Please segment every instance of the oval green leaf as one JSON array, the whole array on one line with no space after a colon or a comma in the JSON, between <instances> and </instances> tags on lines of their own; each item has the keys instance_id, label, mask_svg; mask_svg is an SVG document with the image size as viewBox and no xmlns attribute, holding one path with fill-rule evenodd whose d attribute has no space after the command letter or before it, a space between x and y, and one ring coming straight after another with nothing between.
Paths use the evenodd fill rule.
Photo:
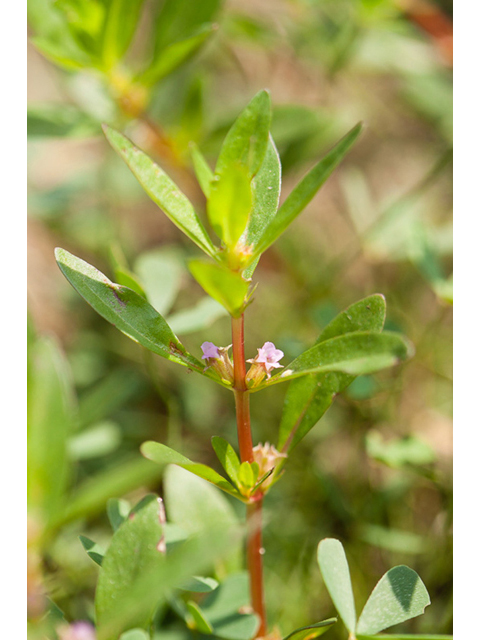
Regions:
<instances>
[{"instance_id":1,"label":"oval green leaf","mask_svg":"<svg viewBox=\"0 0 480 640\"><path fill-rule=\"evenodd\" d=\"M325 539L320 542L318 549L318 563L327 589L338 612L349 632L354 634L356 625L356 615L354 599L348 564L342 544L338 540L332 539Z\"/></svg>"}]
</instances>

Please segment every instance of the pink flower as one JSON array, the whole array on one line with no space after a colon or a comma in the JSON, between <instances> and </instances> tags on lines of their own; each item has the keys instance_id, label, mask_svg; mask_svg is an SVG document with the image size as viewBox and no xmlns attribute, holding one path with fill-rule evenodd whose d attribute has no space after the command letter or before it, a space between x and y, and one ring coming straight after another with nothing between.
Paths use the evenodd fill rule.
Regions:
<instances>
[{"instance_id":1,"label":"pink flower","mask_svg":"<svg viewBox=\"0 0 480 640\"><path fill-rule=\"evenodd\" d=\"M271 377L271 371L276 368L281 368L284 366L277 363L283 358L284 354L281 350L277 349L272 342L265 342L262 348L257 349L258 353L254 359L252 359L246 361L253 364L247 375L247 383L250 387L260 383L266 372L267 379Z\"/></svg>"},{"instance_id":2,"label":"pink flower","mask_svg":"<svg viewBox=\"0 0 480 640\"><path fill-rule=\"evenodd\" d=\"M201 346L201 348L203 352L202 359L216 358L220 358L219 348L215 346L212 342L204 342Z\"/></svg>"}]
</instances>

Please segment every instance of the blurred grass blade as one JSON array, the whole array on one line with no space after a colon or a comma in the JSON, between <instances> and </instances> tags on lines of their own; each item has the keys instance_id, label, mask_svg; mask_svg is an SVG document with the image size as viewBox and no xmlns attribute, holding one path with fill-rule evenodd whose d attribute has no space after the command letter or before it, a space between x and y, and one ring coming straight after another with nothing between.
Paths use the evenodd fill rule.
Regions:
<instances>
[{"instance_id":1,"label":"blurred grass blade","mask_svg":"<svg viewBox=\"0 0 480 640\"><path fill-rule=\"evenodd\" d=\"M355 379L351 375L335 372L312 375L299 379L293 380L288 389L284 404L279 433L278 449L290 452L319 420L332 403L335 396L348 386ZM352 332L365 330L380 332L384 324L386 312L385 298L380 294L374 294L350 306L332 320L322 332L316 342L318 344L332 338Z\"/></svg>"},{"instance_id":2,"label":"blurred grass blade","mask_svg":"<svg viewBox=\"0 0 480 640\"><path fill-rule=\"evenodd\" d=\"M104 132L111 145L129 167L148 195L183 232L208 255L213 256L216 250L189 200L159 166L154 163L147 155L137 148L122 134L108 126L104 125Z\"/></svg>"},{"instance_id":3,"label":"blurred grass blade","mask_svg":"<svg viewBox=\"0 0 480 640\"><path fill-rule=\"evenodd\" d=\"M258 243L255 254L260 256L286 229L308 204L348 152L358 137L363 126L359 123L343 138L336 145L321 161L314 166L293 190L282 205L273 219L265 230Z\"/></svg>"},{"instance_id":4,"label":"blurred grass blade","mask_svg":"<svg viewBox=\"0 0 480 640\"><path fill-rule=\"evenodd\" d=\"M259 171L266 153L269 137L269 131L271 120L271 109L270 94L265 90L258 92L237 118L228 132L222 145L215 169L215 174L219 175L228 172L232 164L240 163L246 166L250 177L252 177Z\"/></svg>"},{"instance_id":5,"label":"blurred grass blade","mask_svg":"<svg viewBox=\"0 0 480 640\"><path fill-rule=\"evenodd\" d=\"M193 276L204 290L208 294L218 302L223 305L230 314L235 317L239 317L242 313L245 306L248 291L250 283L243 279L239 273L232 271L222 265L198 259L189 261L189 268Z\"/></svg>"},{"instance_id":6,"label":"blurred grass blade","mask_svg":"<svg viewBox=\"0 0 480 640\"><path fill-rule=\"evenodd\" d=\"M216 25L207 24L199 28L196 33L185 39L173 43L157 54L149 68L137 77L137 81L146 86L150 87L168 75L192 57L217 28Z\"/></svg>"},{"instance_id":7,"label":"blurred grass blade","mask_svg":"<svg viewBox=\"0 0 480 640\"><path fill-rule=\"evenodd\" d=\"M337 622L337 618L331 618L311 625L294 630L282 640L312 640L322 635L326 632Z\"/></svg>"},{"instance_id":8,"label":"blurred grass blade","mask_svg":"<svg viewBox=\"0 0 480 640\"><path fill-rule=\"evenodd\" d=\"M231 495L240 499L243 499L237 490L226 479L221 476L214 470L206 465L193 462L181 454L163 444L151 441L148 441L142 444L141 449L142 454L148 459L164 467L169 464L175 464L205 480Z\"/></svg>"},{"instance_id":9,"label":"blurred grass blade","mask_svg":"<svg viewBox=\"0 0 480 640\"><path fill-rule=\"evenodd\" d=\"M357 628L358 634L375 634L394 625L423 614L425 609L430 603L430 598L423 582L415 571L404 565L400 565L391 569L380 579L369 598L359 618Z\"/></svg>"},{"instance_id":10,"label":"blurred grass blade","mask_svg":"<svg viewBox=\"0 0 480 640\"><path fill-rule=\"evenodd\" d=\"M275 375L271 379L252 389L254 391L286 380L290 380L307 374L325 372L340 372L352 375L362 375L372 373L396 365L412 356L413 348L410 342L400 334L389 332L379 333L362 331L343 335L320 343L303 353L286 367L283 373Z\"/></svg>"},{"instance_id":11,"label":"blurred grass blade","mask_svg":"<svg viewBox=\"0 0 480 640\"><path fill-rule=\"evenodd\" d=\"M125 54L131 42L136 30L144 0L109 0L103 27L102 42L102 59L104 64L107 69L111 69Z\"/></svg>"},{"instance_id":12,"label":"blurred grass blade","mask_svg":"<svg viewBox=\"0 0 480 640\"><path fill-rule=\"evenodd\" d=\"M87 263L58 247L55 252L57 261L64 275L85 300L103 317L114 325L126 335L151 351L171 361L191 368L203 373L204 366L185 350L161 315L142 297L130 289L113 283L102 273Z\"/></svg>"},{"instance_id":13,"label":"blurred grass blade","mask_svg":"<svg viewBox=\"0 0 480 640\"><path fill-rule=\"evenodd\" d=\"M152 495L148 501L121 525L114 535L103 559L95 595L96 628L99 640L115 640L119 633L133 627L144 627L149 621L153 613L152 602L137 601L135 611L132 611L127 625L116 625L116 634L112 633L109 628L115 621L118 606L142 579L142 575L148 571L156 570L160 572L165 561L165 555L158 547L163 531L159 516L159 506L157 497Z\"/></svg>"},{"instance_id":14,"label":"blurred grass blade","mask_svg":"<svg viewBox=\"0 0 480 640\"><path fill-rule=\"evenodd\" d=\"M196 177L203 192L207 199L210 195L211 185L214 175L204 156L200 151L197 145L193 141L190 144L190 152Z\"/></svg>"},{"instance_id":15,"label":"blurred grass blade","mask_svg":"<svg viewBox=\"0 0 480 640\"><path fill-rule=\"evenodd\" d=\"M356 617L355 606L348 564L342 544L338 540L326 538L320 542L318 548L318 562L325 584L335 606L347 629L352 635L355 633L356 623Z\"/></svg>"}]
</instances>

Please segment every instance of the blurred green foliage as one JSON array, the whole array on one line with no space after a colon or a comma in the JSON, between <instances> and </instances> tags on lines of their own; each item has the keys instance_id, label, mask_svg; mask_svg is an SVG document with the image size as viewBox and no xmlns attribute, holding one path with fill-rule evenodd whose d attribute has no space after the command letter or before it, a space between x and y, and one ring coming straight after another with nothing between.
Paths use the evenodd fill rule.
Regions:
<instances>
[{"instance_id":1,"label":"blurred green foliage","mask_svg":"<svg viewBox=\"0 0 480 640\"><path fill-rule=\"evenodd\" d=\"M422 577L433 601L424 616L404 625L405 631L449 633L452 625L451 508L451 70L444 46L394 0L273 0L266 2L204 2L205 12L189 11L185 1L130 3L141 11L135 35L122 19L116 39L101 29L105 8L125 3L29 1L32 39L29 120L30 268L29 399L29 605L31 638L40 637L64 615L69 620L93 618L93 594L98 568L81 548L80 533L106 548L112 535L105 511L107 499L127 497L133 504L152 489L163 495L159 468L140 457L139 445L149 438L179 449L189 457L220 469L209 443L213 434L233 439L235 424L230 393L141 349L96 315L64 281L55 264L52 247L60 244L101 267L115 282L144 289L191 353L199 355L202 341L230 344L230 326L221 307L206 297L188 275L187 261L198 254L157 210L100 134L102 121L122 129L169 171L200 210L205 200L193 181L189 145L193 140L209 161L216 156L230 123L249 97L265 86L270 88L273 104L272 133L282 158L284 193L356 121L363 120L367 131L352 153L283 239L263 257L255 273L259 285L246 317L246 356L270 339L292 359L313 343L326 324L350 303L378 291L385 295L388 307L386 329L404 332L416 346L415 358L397 370L358 378L292 453L285 466L289 477L271 491L265 501L266 595L270 621L285 634L334 613L316 565L315 550L320 538L337 537L346 545L356 598L364 603L380 574L406 560ZM275 440L286 390L278 385L251 399L254 436L260 442ZM169 605L159 612L163 638L185 638L178 630L179 606ZM239 570L238 561L216 561L213 576L220 579ZM196 36L194 58L170 47ZM448 2L431 6L448 20ZM335 624L328 637L343 638L341 627ZM64 64L65 51L77 64Z\"/></svg>"}]
</instances>

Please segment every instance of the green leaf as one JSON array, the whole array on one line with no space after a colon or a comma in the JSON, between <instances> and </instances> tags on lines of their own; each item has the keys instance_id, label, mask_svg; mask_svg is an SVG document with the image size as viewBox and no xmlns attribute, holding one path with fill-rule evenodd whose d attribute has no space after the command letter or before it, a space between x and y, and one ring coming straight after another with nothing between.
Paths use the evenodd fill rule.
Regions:
<instances>
[{"instance_id":1,"label":"green leaf","mask_svg":"<svg viewBox=\"0 0 480 640\"><path fill-rule=\"evenodd\" d=\"M354 634L356 625L356 616L354 599L348 564L342 544L338 540L326 538L320 542L318 548L318 562L325 584L335 606L347 629L350 633Z\"/></svg>"},{"instance_id":2,"label":"green leaf","mask_svg":"<svg viewBox=\"0 0 480 640\"><path fill-rule=\"evenodd\" d=\"M115 533L102 562L96 591L95 604L97 631L99 640L114 640L119 632L127 630L124 625L117 627L116 635L110 631L111 625L114 624L118 606L142 578L143 572L150 572L154 569L161 571L166 555L157 549L163 533L159 518L160 508L156 496L150 496L148 501L143 501L142 508L133 511L131 516L120 527ZM150 602L137 601L136 609L131 615L127 627L144 627L150 620L153 610Z\"/></svg>"},{"instance_id":3,"label":"green leaf","mask_svg":"<svg viewBox=\"0 0 480 640\"><path fill-rule=\"evenodd\" d=\"M239 480L240 461L233 447L224 439L218 436L213 436L211 441L214 450L220 462L228 475L236 486L238 486Z\"/></svg>"},{"instance_id":4,"label":"green leaf","mask_svg":"<svg viewBox=\"0 0 480 640\"><path fill-rule=\"evenodd\" d=\"M170 44L186 37L206 23L212 22L223 0L204 0L192 3L191 0L165 0L162 4L158 17L156 28L155 49L155 55Z\"/></svg>"},{"instance_id":5,"label":"green leaf","mask_svg":"<svg viewBox=\"0 0 480 640\"><path fill-rule=\"evenodd\" d=\"M105 550L99 545L87 537L80 534L79 538L81 543L87 554L97 565L101 566L105 554Z\"/></svg>"},{"instance_id":6,"label":"green leaf","mask_svg":"<svg viewBox=\"0 0 480 640\"><path fill-rule=\"evenodd\" d=\"M216 173L210 185L210 193L207 203L207 211L209 220L215 232L228 248L232 249L237 243L240 237L245 230L252 205L252 199L250 183L251 179L247 166L238 162L231 162L227 170L220 173Z\"/></svg>"},{"instance_id":7,"label":"green leaf","mask_svg":"<svg viewBox=\"0 0 480 640\"><path fill-rule=\"evenodd\" d=\"M198 259L189 261L189 268L193 276L204 290L209 295L222 305L234 317L238 317L242 314L245 307L247 295L250 283L242 278L240 274L232 271L226 267L222 265Z\"/></svg>"},{"instance_id":8,"label":"green leaf","mask_svg":"<svg viewBox=\"0 0 480 640\"><path fill-rule=\"evenodd\" d=\"M137 27L143 3L143 0L109 0L103 29L102 40L102 59L106 69L111 69L125 54L131 42Z\"/></svg>"},{"instance_id":9,"label":"green leaf","mask_svg":"<svg viewBox=\"0 0 480 640\"><path fill-rule=\"evenodd\" d=\"M203 479L188 472L175 463L168 466L164 475L164 495L168 521L178 525L189 533L195 533L213 527L222 530L233 529L237 524L237 518L230 503L220 492Z\"/></svg>"},{"instance_id":10,"label":"green leaf","mask_svg":"<svg viewBox=\"0 0 480 640\"><path fill-rule=\"evenodd\" d=\"M193 601L187 601L186 606L190 619L188 625L189 627L194 629L202 633L207 634L211 634L213 630L213 627L203 614L203 613L199 606Z\"/></svg>"},{"instance_id":11,"label":"green leaf","mask_svg":"<svg viewBox=\"0 0 480 640\"><path fill-rule=\"evenodd\" d=\"M209 165L197 146L194 142L190 142L190 151L194 169L197 179L206 198L209 198L210 194L211 184L210 184L214 177L214 175Z\"/></svg>"},{"instance_id":12,"label":"green leaf","mask_svg":"<svg viewBox=\"0 0 480 640\"><path fill-rule=\"evenodd\" d=\"M147 298L150 303L160 314L165 316L170 310L177 296L181 286L182 276L185 270L182 257L175 249L167 247L153 250L141 254L134 264L134 270L140 279Z\"/></svg>"},{"instance_id":13,"label":"green leaf","mask_svg":"<svg viewBox=\"0 0 480 640\"><path fill-rule=\"evenodd\" d=\"M215 170L215 175L221 175L229 171L232 165L240 163L247 167L250 177L254 176L260 169L266 153L269 139L269 131L271 120L271 108L270 95L266 90L262 90L255 96L234 122L226 136L219 154Z\"/></svg>"},{"instance_id":14,"label":"green leaf","mask_svg":"<svg viewBox=\"0 0 480 640\"><path fill-rule=\"evenodd\" d=\"M392 634L370 635L365 635L357 635L357 640L425 640L453 640L453 635L423 634L418 635L416 634Z\"/></svg>"},{"instance_id":15,"label":"green leaf","mask_svg":"<svg viewBox=\"0 0 480 640\"><path fill-rule=\"evenodd\" d=\"M207 577L193 576L186 584L182 586L182 590L198 593L208 593L215 590L220 585L217 581L212 578Z\"/></svg>"},{"instance_id":16,"label":"green leaf","mask_svg":"<svg viewBox=\"0 0 480 640\"><path fill-rule=\"evenodd\" d=\"M48 104L45 105L37 104L27 106L27 135L29 139L36 138L63 137L81 138L99 135L100 131L99 123L94 121L92 118L75 107L71 105L60 104L56 105Z\"/></svg>"},{"instance_id":17,"label":"green leaf","mask_svg":"<svg viewBox=\"0 0 480 640\"><path fill-rule=\"evenodd\" d=\"M431 446L414 435L407 435L402 438L393 440L386 442L381 433L376 431L370 431L366 437L366 448L368 456L393 468L399 468L407 465L418 466L422 466L432 464L436 459L435 453Z\"/></svg>"},{"instance_id":18,"label":"green leaf","mask_svg":"<svg viewBox=\"0 0 480 640\"><path fill-rule=\"evenodd\" d=\"M430 605L430 599L425 586L416 572L404 565L400 565L391 569L380 579L368 600L359 618L357 629L359 634L375 634L391 626L423 614L426 606Z\"/></svg>"},{"instance_id":19,"label":"green leaf","mask_svg":"<svg viewBox=\"0 0 480 640\"><path fill-rule=\"evenodd\" d=\"M101 457L113 452L118 448L122 440L122 434L119 425L111 421L104 421L93 425L70 438L68 442L68 451L69 455L72 460L82 460Z\"/></svg>"},{"instance_id":20,"label":"green leaf","mask_svg":"<svg viewBox=\"0 0 480 640\"><path fill-rule=\"evenodd\" d=\"M208 255L213 256L216 250L189 200L159 166L154 163L146 154L137 148L123 135L110 127L104 125L104 132L109 142L115 150L126 163L151 199L159 206L172 221L181 230Z\"/></svg>"},{"instance_id":21,"label":"green leaf","mask_svg":"<svg viewBox=\"0 0 480 640\"><path fill-rule=\"evenodd\" d=\"M202 464L193 462L181 454L163 444L151 441L148 441L142 444L141 449L142 454L148 459L163 466L170 464L175 464L203 479L235 497L241 499L239 492L224 478L217 473L214 469Z\"/></svg>"},{"instance_id":22,"label":"green leaf","mask_svg":"<svg viewBox=\"0 0 480 640\"><path fill-rule=\"evenodd\" d=\"M271 135L269 141L263 162L258 172L252 180L252 209L248 221L246 230L242 239L247 247L251 247L255 251L256 246L266 228L277 212L280 194L281 182L281 168L280 159ZM251 265L244 273L244 277L248 278L252 276L255 267Z\"/></svg>"},{"instance_id":23,"label":"green leaf","mask_svg":"<svg viewBox=\"0 0 480 640\"><path fill-rule=\"evenodd\" d=\"M150 640L150 635L145 631L141 629L131 629L120 636L119 640Z\"/></svg>"},{"instance_id":24,"label":"green leaf","mask_svg":"<svg viewBox=\"0 0 480 640\"><path fill-rule=\"evenodd\" d=\"M64 275L85 300L103 317L114 325L126 335L151 351L169 360L201 372L205 369L199 361L186 351L161 315L142 297L130 289L113 283L103 274L92 266L62 249L58 248L55 251L57 262Z\"/></svg>"},{"instance_id":25,"label":"green leaf","mask_svg":"<svg viewBox=\"0 0 480 640\"><path fill-rule=\"evenodd\" d=\"M168 317L168 323L176 335L184 335L205 329L211 326L219 317L225 317L227 313L224 307L220 303L208 296L204 296L194 307L176 312Z\"/></svg>"},{"instance_id":26,"label":"green leaf","mask_svg":"<svg viewBox=\"0 0 480 640\"><path fill-rule=\"evenodd\" d=\"M268 381L251 390L256 391L264 387L311 373L337 371L353 375L361 375L375 372L395 365L413 356L413 347L409 341L399 334L390 332L379 333L362 331L343 335L320 343L305 352L288 365L282 373L274 376Z\"/></svg>"},{"instance_id":27,"label":"green leaf","mask_svg":"<svg viewBox=\"0 0 480 640\"><path fill-rule=\"evenodd\" d=\"M263 233L256 248L255 255L259 255L275 242L278 238L308 204L351 148L361 130L361 124L357 124L345 137L341 139L333 149L318 163L309 172L293 190L282 205L273 219Z\"/></svg>"},{"instance_id":28,"label":"green leaf","mask_svg":"<svg viewBox=\"0 0 480 640\"><path fill-rule=\"evenodd\" d=\"M130 504L125 500L120 499L116 498L112 498L107 501L107 515L111 526L114 532L115 532L126 519L131 509Z\"/></svg>"},{"instance_id":29,"label":"green leaf","mask_svg":"<svg viewBox=\"0 0 480 640\"><path fill-rule=\"evenodd\" d=\"M241 463L238 473L239 481L241 485L248 489L252 489L255 485L256 481L258 477L258 466L257 464L256 475L253 466L255 463L250 464L250 463L246 461Z\"/></svg>"},{"instance_id":30,"label":"green leaf","mask_svg":"<svg viewBox=\"0 0 480 640\"><path fill-rule=\"evenodd\" d=\"M333 372L308 376L295 380L290 384L286 395L279 433L278 450L291 451L319 420L332 403L335 396L348 386L355 377L347 374ZM332 338L348 333L365 330L381 332L384 324L386 312L385 298L380 294L374 294L350 306L332 320L322 332L316 342L318 344Z\"/></svg>"},{"instance_id":31,"label":"green leaf","mask_svg":"<svg viewBox=\"0 0 480 640\"><path fill-rule=\"evenodd\" d=\"M282 640L312 640L322 635L326 632L337 622L337 618L332 618L304 627L295 630L288 635Z\"/></svg>"},{"instance_id":32,"label":"green leaf","mask_svg":"<svg viewBox=\"0 0 480 640\"><path fill-rule=\"evenodd\" d=\"M152 63L149 68L137 77L138 82L146 86L151 86L158 82L163 78L168 75L192 57L217 28L216 25L207 24L199 28L196 33L187 38L174 43L170 45L156 55Z\"/></svg>"},{"instance_id":33,"label":"green leaf","mask_svg":"<svg viewBox=\"0 0 480 640\"><path fill-rule=\"evenodd\" d=\"M58 517L64 506L66 489L70 478L71 466L68 457L68 439L74 428L77 416L74 392L69 366L58 344L52 338L41 338L30 348L29 361L28 430L27 449L29 473L27 486L28 492L28 503L31 508L39 511L46 523Z\"/></svg>"}]
</instances>

